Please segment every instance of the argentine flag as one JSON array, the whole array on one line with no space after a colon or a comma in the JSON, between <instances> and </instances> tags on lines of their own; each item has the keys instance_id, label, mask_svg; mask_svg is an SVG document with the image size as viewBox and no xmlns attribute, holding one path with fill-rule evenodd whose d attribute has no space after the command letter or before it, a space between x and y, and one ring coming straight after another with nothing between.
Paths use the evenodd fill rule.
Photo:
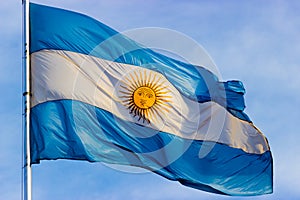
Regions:
<instances>
[{"instance_id":1,"label":"argentine flag","mask_svg":"<svg viewBox=\"0 0 300 200\"><path fill-rule=\"evenodd\" d=\"M243 96L245 91L241 82L237 81L220 82L214 74L204 67L194 65L173 59L142 46L105 25L87 16L78 13L30 3L30 27L31 107L30 130L32 164L38 163L42 160L70 159L140 167L187 186L214 193L229 195L258 195L272 193L272 157L267 139L253 124L249 118L243 111L245 106Z\"/></svg>"}]
</instances>

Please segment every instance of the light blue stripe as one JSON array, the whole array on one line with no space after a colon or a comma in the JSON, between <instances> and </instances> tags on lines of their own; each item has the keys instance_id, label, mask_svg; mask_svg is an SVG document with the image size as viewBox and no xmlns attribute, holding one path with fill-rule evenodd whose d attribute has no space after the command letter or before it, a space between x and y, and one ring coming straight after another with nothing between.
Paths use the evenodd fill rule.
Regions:
<instances>
[{"instance_id":1,"label":"light blue stripe","mask_svg":"<svg viewBox=\"0 0 300 200\"><path fill-rule=\"evenodd\" d=\"M246 153L239 149L233 148L223 144L184 139L165 132L158 132L157 135L155 130L145 127L120 119L106 111L78 101L66 100L57 100L37 105L31 109L31 147L32 163L37 163L41 160L50 159L63 159L86 160L93 162L99 161L109 163L132 165L137 166L151 170L171 180L176 180L185 185L199 189L211 192L230 195L256 195L272 193L272 160L271 153L268 151L261 155ZM204 148L211 145L215 145L206 157L200 159L198 156L200 148ZM165 146L159 154L142 154L154 152ZM166 160L170 161L169 165L159 168ZM172 158L176 158L178 152L181 156L172 162ZM148 135L153 135L150 137L145 137Z\"/></svg>"},{"instance_id":2,"label":"light blue stripe","mask_svg":"<svg viewBox=\"0 0 300 200\"><path fill-rule=\"evenodd\" d=\"M243 120L250 121L249 117L243 112L245 106L243 96L245 92L243 85L240 81L236 81L220 82L214 74L202 67L196 66L175 60L143 47L102 23L84 15L60 9L43 6L30 3L30 24L31 28L30 47L30 53L45 49L63 50L81 53L98 57L107 60L123 63L139 66L156 71L162 74L185 96L195 101L201 102L214 101L225 107L235 116Z\"/></svg>"}]
</instances>

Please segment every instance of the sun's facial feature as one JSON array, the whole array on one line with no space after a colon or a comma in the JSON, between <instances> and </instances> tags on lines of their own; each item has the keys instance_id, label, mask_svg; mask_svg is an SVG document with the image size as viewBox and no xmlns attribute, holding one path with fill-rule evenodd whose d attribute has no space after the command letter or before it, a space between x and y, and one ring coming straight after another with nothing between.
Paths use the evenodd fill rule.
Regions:
<instances>
[{"instance_id":1,"label":"sun's facial feature","mask_svg":"<svg viewBox=\"0 0 300 200\"><path fill-rule=\"evenodd\" d=\"M134 91L133 96L134 104L138 107L142 109L148 109L152 107L155 104L156 96L155 92L151 88L143 86L138 88Z\"/></svg>"},{"instance_id":2,"label":"sun's facial feature","mask_svg":"<svg viewBox=\"0 0 300 200\"><path fill-rule=\"evenodd\" d=\"M169 112L171 100L170 92L167 88L166 84L161 75L155 72L152 72L148 70L139 70L135 71L124 78L121 85L120 96L121 101L124 106L126 106L130 114L139 121L151 123L159 118L162 119L163 117L163 113Z\"/></svg>"}]
</instances>

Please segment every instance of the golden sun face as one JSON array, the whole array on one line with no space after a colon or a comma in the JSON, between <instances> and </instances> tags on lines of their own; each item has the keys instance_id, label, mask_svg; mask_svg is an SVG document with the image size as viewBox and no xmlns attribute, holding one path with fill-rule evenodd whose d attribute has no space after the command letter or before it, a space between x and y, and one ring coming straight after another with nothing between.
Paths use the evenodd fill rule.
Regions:
<instances>
[{"instance_id":1,"label":"golden sun face","mask_svg":"<svg viewBox=\"0 0 300 200\"><path fill-rule=\"evenodd\" d=\"M148 109L152 107L155 104L156 100L156 93L150 88L146 86L142 86L138 88L133 92L133 101L135 105L141 109Z\"/></svg>"},{"instance_id":2,"label":"golden sun face","mask_svg":"<svg viewBox=\"0 0 300 200\"><path fill-rule=\"evenodd\" d=\"M139 121L150 123L158 119L158 116L160 119L164 118L162 114L168 112L170 107L171 98L172 98L169 94L170 92L167 88L165 79L163 81L162 75L148 70L143 70L141 69L132 73L125 77L120 86L122 88L119 92L122 94L120 97L123 105L126 106L130 114Z\"/></svg>"}]
</instances>

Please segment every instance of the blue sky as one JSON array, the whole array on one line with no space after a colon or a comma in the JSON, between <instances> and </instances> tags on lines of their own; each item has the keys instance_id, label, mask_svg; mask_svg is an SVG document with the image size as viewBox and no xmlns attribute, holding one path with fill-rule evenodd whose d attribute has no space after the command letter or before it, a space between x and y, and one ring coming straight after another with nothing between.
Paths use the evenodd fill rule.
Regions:
<instances>
[{"instance_id":1,"label":"blue sky","mask_svg":"<svg viewBox=\"0 0 300 200\"><path fill-rule=\"evenodd\" d=\"M299 142L300 138L298 125L300 117L299 107L300 101L300 61L299 57L300 47L300 2L296 0L281 1L275 0L260 0L242 1L236 0L220 1L139 1L135 0L129 1L114 0L108 1L91 0L87 1L77 0L36 0L32 2L54 6L76 11L87 14L120 31L125 31L129 29L147 27L162 27L178 31L192 38L204 47L217 65L224 80L239 79L244 83L246 90L246 112L268 138L274 158L274 194L252 198L256 199L300 199L300 149ZM131 174L117 171L98 163L94 164L80 161L45 161L40 164L33 166L33 199L145 199L243 199L239 197L227 197L211 194L185 187L176 182L169 181L157 175L151 173L141 174ZM1 96L0 101L0 199L21 199L22 153L22 77L21 71L22 55L22 13L21 0L12 0L0 2L0 56L1 60L0 79Z\"/></svg>"}]
</instances>

